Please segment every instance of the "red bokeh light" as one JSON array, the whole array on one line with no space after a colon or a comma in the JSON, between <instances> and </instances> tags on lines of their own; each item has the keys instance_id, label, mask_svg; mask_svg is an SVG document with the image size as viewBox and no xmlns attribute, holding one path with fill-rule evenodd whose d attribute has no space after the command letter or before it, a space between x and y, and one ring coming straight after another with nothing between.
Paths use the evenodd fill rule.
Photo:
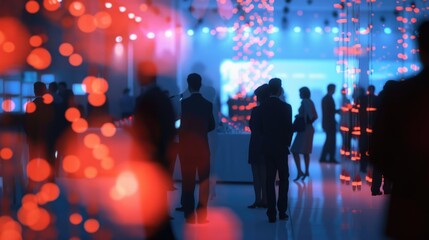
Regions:
<instances>
[{"instance_id":1,"label":"red bokeh light","mask_svg":"<svg viewBox=\"0 0 429 240\"><path fill-rule=\"evenodd\" d=\"M72 45L69 43L62 43L59 48L59 51L62 56L69 56L73 53L74 49Z\"/></svg>"},{"instance_id":2,"label":"red bokeh light","mask_svg":"<svg viewBox=\"0 0 429 240\"><path fill-rule=\"evenodd\" d=\"M87 14L80 16L78 20L78 27L81 31L85 33L89 33L95 31L97 26L96 25L96 20L94 16Z\"/></svg>"},{"instance_id":3,"label":"red bokeh light","mask_svg":"<svg viewBox=\"0 0 429 240\"><path fill-rule=\"evenodd\" d=\"M81 115L79 110L77 108L71 107L67 109L65 113L65 117L69 122L73 122L79 119L80 119Z\"/></svg>"},{"instance_id":4,"label":"red bokeh light","mask_svg":"<svg viewBox=\"0 0 429 240\"><path fill-rule=\"evenodd\" d=\"M1 149L0 152L0 157L4 160L9 160L13 157L13 153L12 149L8 148L9 147L5 147Z\"/></svg>"},{"instance_id":5,"label":"red bokeh light","mask_svg":"<svg viewBox=\"0 0 429 240\"><path fill-rule=\"evenodd\" d=\"M59 9L61 5L61 3L57 0L44 0L43 3L44 8L49 11L55 11Z\"/></svg>"},{"instance_id":6,"label":"red bokeh light","mask_svg":"<svg viewBox=\"0 0 429 240\"><path fill-rule=\"evenodd\" d=\"M2 102L2 107L3 111L8 112L12 112L15 108L16 106L13 100L9 99L7 99Z\"/></svg>"},{"instance_id":7,"label":"red bokeh light","mask_svg":"<svg viewBox=\"0 0 429 240\"><path fill-rule=\"evenodd\" d=\"M41 158L31 159L30 161L27 165L27 174L30 179L34 181L38 182L46 180L49 176L51 172L51 168L48 162L45 160Z\"/></svg>"},{"instance_id":8,"label":"red bokeh light","mask_svg":"<svg viewBox=\"0 0 429 240\"><path fill-rule=\"evenodd\" d=\"M78 66L82 64L83 60L81 55L76 53L72 54L69 58L69 63L73 66Z\"/></svg>"},{"instance_id":9,"label":"red bokeh light","mask_svg":"<svg viewBox=\"0 0 429 240\"><path fill-rule=\"evenodd\" d=\"M26 3L25 8L27 11L28 12L33 14L37 13L40 9L40 6L38 2L36 1L31 0Z\"/></svg>"},{"instance_id":10,"label":"red bokeh light","mask_svg":"<svg viewBox=\"0 0 429 240\"><path fill-rule=\"evenodd\" d=\"M84 14L86 9L84 4L82 2L78 1L73 1L69 6L69 10L70 14L77 17L82 15Z\"/></svg>"},{"instance_id":11,"label":"red bokeh light","mask_svg":"<svg viewBox=\"0 0 429 240\"><path fill-rule=\"evenodd\" d=\"M64 157L62 164L63 170L68 173L75 173L80 169L81 163L80 159L77 157L73 155L68 155Z\"/></svg>"},{"instance_id":12,"label":"red bokeh light","mask_svg":"<svg viewBox=\"0 0 429 240\"><path fill-rule=\"evenodd\" d=\"M43 70L49 67L51 63L52 60L49 51L44 48L36 48L28 55L27 59L27 63L33 67L38 70Z\"/></svg>"},{"instance_id":13,"label":"red bokeh light","mask_svg":"<svg viewBox=\"0 0 429 240\"><path fill-rule=\"evenodd\" d=\"M38 35L34 35L30 37L29 42L32 47L40 47L42 45L43 41L42 37Z\"/></svg>"}]
</instances>

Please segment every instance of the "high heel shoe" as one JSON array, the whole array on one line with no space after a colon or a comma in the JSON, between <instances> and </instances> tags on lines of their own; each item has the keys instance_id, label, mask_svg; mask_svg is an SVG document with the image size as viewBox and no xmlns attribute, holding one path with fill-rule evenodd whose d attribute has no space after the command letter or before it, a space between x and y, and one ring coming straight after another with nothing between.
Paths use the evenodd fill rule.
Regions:
<instances>
[{"instance_id":1,"label":"high heel shoe","mask_svg":"<svg viewBox=\"0 0 429 240\"><path fill-rule=\"evenodd\" d=\"M304 179L308 177L309 177L309 173L305 173L302 178L302 181L306 180Z\"/></svg>"},{"instance_id":2,"label":"high heel shoe","mask_svg":"<svg viewBox=\"0 0 429 240\"><path fill-rule=\"evenodd\" d=\"M293 181L297 181L302 177L305 175L301 172L297 174L299 175L294 179L293 180Z\"/></svg>"}]
</instances>

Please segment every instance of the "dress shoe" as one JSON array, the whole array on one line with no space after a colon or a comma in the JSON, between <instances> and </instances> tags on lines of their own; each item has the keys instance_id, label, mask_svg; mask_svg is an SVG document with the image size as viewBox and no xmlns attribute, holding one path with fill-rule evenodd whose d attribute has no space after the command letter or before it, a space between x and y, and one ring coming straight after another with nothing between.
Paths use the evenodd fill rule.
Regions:
<instances>
[{"instance_id":1,"label":"dress shoe","mask_svg":"<svg viewBox=\"0 0 429 240\"><path fill-rule=\"evenodd\" d=\"M380 191L373 191L371 195L374 196L381 195L384 194Z\"/></svg>"},{"instance_id":2,"label":"dress shoe","mask_svg":"<svg viewBox=\"0 0 429 240\"><path fill-rule=\"evenodd\" d=\"M279 219L282 220L288 220L289 218L289 216L285 213L279 213Z\"/></svg>"},{"instance_id":3,"label":"dress shoe","mask_svg":"<svg viewBox=\"0 0 429 240\"><path fill-rule=\"evenodd\" d=\"M302 177L302 181L303 181L307 178L309 177L309 173L305 173Z\"/></svg>"},{"instance_id":4,"label":"dress shoe","mask_svg":"<svg viewBox=\"0 0 429 240\"><path fill-rule=\"evenodd\" d=\"M260 208L267 208L267 204L263 203L259 204L257 204L257 207Z\"/></svg>"},{"instance_id":5,"label":"dress shoe","mask_svg":"<svg viewBox=\"0 0 429 240\"><path fill-rule=\"evenodd\" d=\"M301 172L300 173L299 172L297 176L294 180L293 178L293 181L297 181L302 177L305 175Z\"/></svg>"},{"instance_id":6,"label":"dress shoe","mask_svg":"<svg viewBox=\"0 0 429 240\"><path fill-rule=\"evenodd\" d=\"M253 204L248 206L248 208L253 209L257 208L259 206L255 203L253 203Z\"/></svg>"},{"instance_id":7,"label":"dress shoe","mask_svg":"<svg viewBox=\"0 0 429 240\"><path fill-rule=\"evenodd\" d=\"M322 159L318 161L321 163L326 163L328 161L326 160L322 160Z\"/></svg>"},{"instance_id":8,"label":"dress shoe","mask_svg":"<svg viewBox=\"0 0 429 240\"><path fill-rule=\"evenodd\" d=\"M268 217L268 222L271 223L275 223L276 221L276 217Z\"/></svg>"},{"instance_id":9,"label":"dress shoe","mask_svg":"<svg viewBox=\"0 0 429 240\"><path fill-rule=\"evenodd\" d=\"M184 208L182 207L178 207L174 209L177 211L179 211L183 212L184 210Z\"/></svg>"}]
</instances>

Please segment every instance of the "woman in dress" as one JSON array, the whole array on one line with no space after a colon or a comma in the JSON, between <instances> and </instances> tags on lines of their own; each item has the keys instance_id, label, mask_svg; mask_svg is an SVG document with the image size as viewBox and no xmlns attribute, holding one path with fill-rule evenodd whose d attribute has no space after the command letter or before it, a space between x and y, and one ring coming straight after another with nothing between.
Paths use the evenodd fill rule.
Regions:
<instances>
[{"instance_id":1,"label":"woman in dress","mask_svg":"<svg viewBox=\"0 0 429 240\"><path fill-rule=\"evenodd\" d=\"M297 132L291 148L291 150L297 169L298 174L294 181L296 181L302 178L302 180L309 176L309 171L310 155L312 151L313 145L314 128L312 124L318 117L314 104L310 97L311 97L311 93L308 87L303 87L299 89L300 97L302 100L300 108L297 116L304 117L306 125L305 130L301 132ZM302 154L304 158L305 172L302 171L300 161L300 154Z\"/></svg>"}]
</instances>

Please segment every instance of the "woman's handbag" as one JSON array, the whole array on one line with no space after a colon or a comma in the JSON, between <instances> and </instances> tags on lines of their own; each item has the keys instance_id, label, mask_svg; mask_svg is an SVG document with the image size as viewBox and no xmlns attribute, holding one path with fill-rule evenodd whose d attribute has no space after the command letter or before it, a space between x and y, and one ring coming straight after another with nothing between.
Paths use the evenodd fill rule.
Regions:
<instances>
[{"instance_id":1,"label":"woman's handbag","mask_svg":"<svg viewBox=\"0 0 429 240\"><path fill-rule=\"evenodd\" d=\"M301 116L296 116L292 126L292 130L295 132L301 132L305 131L306 124L305 122L305 118Z\"/></svg>"}]
</instances>

